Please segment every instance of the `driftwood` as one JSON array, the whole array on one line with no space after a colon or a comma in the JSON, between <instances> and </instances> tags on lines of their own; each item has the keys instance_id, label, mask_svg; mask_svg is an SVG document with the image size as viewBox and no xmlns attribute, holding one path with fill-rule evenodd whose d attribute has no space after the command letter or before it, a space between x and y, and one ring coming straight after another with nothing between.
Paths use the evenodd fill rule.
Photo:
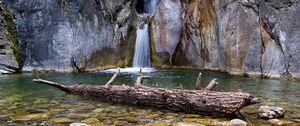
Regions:
<instances>
[{"instance_id":1,"label":"driftwood","mask_svg":"<svg viewBox=\"0 0 300 126\"><path fill-rule=\"evenodd\" d=\"M70 86L66 86L62 84L41 79L33 79L34 82L41 83L54 87L66 92L86 96L98 97L104 100L117 103L122 103L134 105L146 106L183 112L199 114L204 114L217 116L221 116L234 115L239 112L240 109L246 106L257 103L256 99L249 94L244 92L223 92L209 91L216 86L207 87L203 90L191 90L169 89L148 87L143 85L142 80L149 77L140 75L137 79L137 84L132 87L124 85L121 86L117 85L109 85L104 86L100 85L89 85L79 84Z\"/></svg>"},{"instance_id":2,"label":"driftwood","mask_svg":"<svg viewBox=\"0 0 300 126\"><path fill-rule=\"evenodd\" d=\"M196 87L195 85L196 88L194 89L199 90L201 89L202 76L202 73L199 73L199 74L196 81Z\"/></svg>"}]
</instances>

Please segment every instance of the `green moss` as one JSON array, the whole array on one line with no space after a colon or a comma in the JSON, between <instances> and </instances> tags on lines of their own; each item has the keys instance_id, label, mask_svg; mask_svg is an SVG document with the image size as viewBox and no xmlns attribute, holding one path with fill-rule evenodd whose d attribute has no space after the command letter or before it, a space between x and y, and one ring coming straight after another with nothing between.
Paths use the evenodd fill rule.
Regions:
<instances>
[{"instance_id":1,"label":"green moss","mask_svg":"<svg viewBox=\"0 0 300 126\"><path fill-rule=\"evenodd\" d=\"M134 56L135 44L135 39L136 39L135 37L136 31L134 27L132 26L130 26L128 32L129 32L128 36L130 36L125 40L123 40L120 44L118 49L119 49L118 55L119 54L120 54L119 61L120 62L117 62L116 66L121 67L128 67L132 66L133 56Z\"/></svg>"},{"instance_id":2,"label":"green moss","mask_svg":"<svg viewBox=\"0 0 300 126\"><path fill-rule=\"evenodd\" d=\"M20 49L17 37L17 32L15 27L15 23L14 23L12 14L8 11L10 10L4 10L4 18L7 24L7 32L6 37L10 43L12 49L17 62L18 62L19 65L23 65L24 61L23 57L20 54Z\"/></svg>"},{"instance_id":3,"label":"green moss","mask_svg":"<svg viewBox=\"0 0 300 126\"><path fill-rule=\"evenodd\" d=\"M162 68L166 66L162 63L161 63L156 51L155 46L154 37L154 32L153 34L154 30L151 28L153 27L150 27L150 49L151 53L150 51L151 57L151 61L153 66L157 68ZM150 22L149 26L153 25L152 24L152 22Z\"/></svg>"}]
</instances>

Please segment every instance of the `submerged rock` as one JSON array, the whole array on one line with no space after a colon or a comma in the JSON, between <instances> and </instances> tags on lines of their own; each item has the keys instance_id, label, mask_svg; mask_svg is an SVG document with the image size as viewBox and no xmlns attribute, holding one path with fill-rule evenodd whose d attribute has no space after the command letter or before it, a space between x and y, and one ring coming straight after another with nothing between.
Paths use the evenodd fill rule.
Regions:
<instances>
[{"instance_id":1,"label":"submerged rock","mask_svg":"<svg viewBox=\"0 0 300 126\"><path fill-rule=\"evenodd\" d=\"M63 118L54 118L50 120L51 122L56 123L64 124L65 123L70 123L73 121L71 119L62 117Z\"/></svg>"},{"instance_id":2,"label":"submerged rock","mask_svg":"<svg viewBox=\"0 0 300 126\"><path fill-rule=\"evenodd\" d=\"M66 115L67 118L76 119L85 119L91 116L88 114L80 114L74 113L70 113Z\"/></svg>"},{"instance_id":3,"label":"submerged rock","mask_svg":"<svg viewBox=\"0 0 300 126\"><path fill-rule=\"evenodd\" d=\"M215 121L212 119L208 119L194 118L184 118L183 120L184 122L193 123L201 124L208 125L214 125Z\"/></svg>"},{"instance_id":4,"label":"submerged rock","mask_svg":"<svg viewBox=\"0 0 300 126\"><path fill-rule=\"evenodd\" d=\"M278 126L282 126L285 125L283 126L288 125L294 123L289 121L283 120L275 119L271 119L267 121L273 125Z\"/></svg>"},{"instance_id":5,"label":"submerged rock","mask_svg":"<svg viewBox=\"0 0 300 126\"><path fill-rule=\"evenodd\" d=\"M172 124L168 122L160 121L156 121L154 122L145 124L145 126L172 126Z\"/></svg>"},{"instance_id":6,"label":"submerged rock","mask_svg":"<svg viewBox=\"0 0 300 126\"><path fill-rule=\"evenodd\" d=\"M284 116L284 112L285 112L283 108L281 107L275 107L265 106L261 106L258 111L259 112L258 115L260 118L272 119L277 118L282 118Z\"/></svg>"},{"instance_id":7,"label":"submerged rock","mask_svg":"<svg viewBox=\"0 0 300 126\"><path fill-rule=\"evenodd\" d=\"M204 126L206 125L192 123L180 122L175 125L177 126Z\"/></svg>"},{"instance_id":8,"label":"submerged rock","mask_svg":"<svg viewBox=\"0 0 300 126\"><path fill-rule=\"evenodd\" d=\"M95 124L101 122L96 118L89 118L87 119L81 121L81 122L89 124Z\"/></svg>"},{"instance_id":9,"label":"submerged rock","mask_svg":"<svg viewBox=\"0 0 300 126\"><path fill-rule=\"evenodd\" d=\"M247 126L247 122L244 121L239 119L232 119L234 120L223 122L217 122L213 125L224 126Z\"/></svg>"},{"instance_id":10,"label":"submerged rock","mask_svg":"<svg viewBox=\"0 0 300 126\"><path fill-rule=\"evenodd\" d=\"M78 113L79 112L85 112L87 110L92 110L96 108L95 106L91 105L86 105L78 107L77 107L70 110L70 112Z\"/></svg>"},{"instance_id":11,"label":"submerged rock","mask_svg":"<svg viewBox=\"0 0 300 126\"><path fill-rule=\"evenodd\" d=\"M70 126L90 126L90 125L83 123L71 123Z\"/></svg>"}]
</instances>

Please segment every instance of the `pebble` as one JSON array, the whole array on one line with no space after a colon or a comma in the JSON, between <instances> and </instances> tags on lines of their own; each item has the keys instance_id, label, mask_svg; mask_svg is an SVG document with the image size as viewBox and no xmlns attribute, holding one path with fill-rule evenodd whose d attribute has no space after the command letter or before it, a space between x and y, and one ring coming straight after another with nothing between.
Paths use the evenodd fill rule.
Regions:
<instances>
[{"instance_id":1,"label":"pebble","mask_svg":"<svg viewBox=\"0 0 300 126\"><path fill-rule=\"evenodd\" d=\"M90 126L90 125L83 123L72 123L68 126Z\"/></svg>"},{"instance_id":2,"label":"pebble","mask_svg":"<svg viewBox=\"0 0 300 126\"><path fill-rule=\"evenodd\" d=\"M192 123L180 122L175 125L177 126L204 126L206 125Z\"/></svg>"}]
</instances>

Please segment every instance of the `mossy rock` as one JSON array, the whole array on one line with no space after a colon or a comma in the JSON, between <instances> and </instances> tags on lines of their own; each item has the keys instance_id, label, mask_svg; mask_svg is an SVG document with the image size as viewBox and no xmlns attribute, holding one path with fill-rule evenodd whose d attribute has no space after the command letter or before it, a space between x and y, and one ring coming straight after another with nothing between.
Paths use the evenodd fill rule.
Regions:
<instances>
[{"instance_id":1,"label":"mossy rock","mask_svg":"<svg viewBox=\"0 0 300 126\"><path fill-rule=\"evenodd\" d=\"M81 121L81 122L89 124L97 124L101 122L96 118L89 118L87 119Z\"/></svg>"},{"instance_id":2,"label":"mossy rock","mask_svg":"<svg viewBox=\"0 0 300 126\"><path fill-rule=\"evenodd\" d=\"M201 124L208 125L212 125L216 122L214 120L210 119L206 119L192 118L184 118L183 120L184 122L193 123Z\"/></svg>"},{"instance_id":3,"label":"mossy rock","mask_svg":"<svg viewBox=\"0 0 300 126\"><path fill-rule=\"evenodd\" d=\"M161 121L156 121L154 122L145 124L145 126L172 126L172 123Z\"/></svg>"},{"instance_id":4,"label":"mossy rock","mask_svg":"<svg viewBox=\"0 0 300 126\"><path fill-rule=\"evenodd\" d=\"M17 62L18 62L19 65L23 65L24 63L24 58L25 57L21 56L20 50L16 28L13 18L13 16L9 10L7 9L5 9L3 13L4 14L4 18L6 22L7 26L7 32L6 37L7 39L10 43L10 45L12 49Z\"/></svg>"},{"instance_id":5,"label":"mossy rock","mask_svg":"<svg viewBox=\"0 0 300 126\"><path fill-rule=\"evenodd\" d=\"M80 114L74 113L70 113L66 115L67 118L76 119L85 119L91 116L88 114Z\"/></svg>"},{"instance_id":6,"label":"mossy rock","mask_svg":"<svg viewBox=\"0 0 300 126\"><path fill-rule=\"evenodd\" d=\"M62 117L63 118L54 118L50 120L51 122L61 124L71 123L73 121L71 119Z\"/></svg>"}]
</instances>

